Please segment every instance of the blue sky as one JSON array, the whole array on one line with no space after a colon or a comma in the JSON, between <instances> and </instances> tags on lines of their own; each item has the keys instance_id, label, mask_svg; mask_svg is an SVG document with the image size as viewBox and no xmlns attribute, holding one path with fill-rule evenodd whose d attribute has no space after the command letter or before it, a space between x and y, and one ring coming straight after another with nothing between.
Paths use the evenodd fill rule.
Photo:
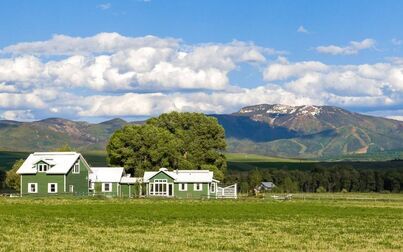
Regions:
<instances>
[{"instance_id":1,"label":"blue sky","mask_svg":"<svg viewBox=\"0 0 403 252\"><path fill-rule=\"evenodd\" d=\"M4 119L33 120L49 117L60 117L98 121L114 117L143 118L172 110L214 113L228 113L255 103L287 103L291 105L313 104L339 106L359 112L403 119L403 60L402 56L403 38L403 1L182 1L142 0L122 1L39 1L1 1L0 6L0 49L0 117ZM104 40L116 42L105 49ZM148 35L153 36L151 41L143 38Z\"/></svg>"}]
</instances>

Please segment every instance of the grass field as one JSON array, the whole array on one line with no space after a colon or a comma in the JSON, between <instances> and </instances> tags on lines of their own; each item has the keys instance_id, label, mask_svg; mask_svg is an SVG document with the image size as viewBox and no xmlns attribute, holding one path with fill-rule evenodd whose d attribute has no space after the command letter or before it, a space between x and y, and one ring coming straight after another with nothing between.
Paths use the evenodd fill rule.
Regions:
<instances>
[{"instance_id":1,"label":"grass field","mask_svg":"<svg viewBox=\"0 0 403 252\"><path fill-rule=\"evenodd\" d=\"M139 199L128 200L108 199L50 199L0 198L0 221L2 229L0 233L0 250L5 251L21 250L30 251L68 251L72 250L81 251L115 250L122 251L134 250L143 251L214 251L218 250L233 251L304 250L361 250L365 251L392 250L399 251L403 250L403 195L390 195L384 200L373 200L385 195L350 194L351 200L329 198L329 196L316 194L313 199L308 199L310 195L299 195L299 199L282 202L278 202L267 199L230 200L220 201L155 200Z\"/></svg>"}]
</instances>

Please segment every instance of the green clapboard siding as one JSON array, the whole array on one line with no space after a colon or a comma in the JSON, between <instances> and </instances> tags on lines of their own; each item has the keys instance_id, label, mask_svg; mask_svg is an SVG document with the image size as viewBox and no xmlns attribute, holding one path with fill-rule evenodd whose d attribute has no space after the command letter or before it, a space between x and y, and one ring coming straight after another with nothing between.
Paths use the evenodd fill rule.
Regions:
<instances>
[{"instance_id":1,"label":"green clapboard siding","mask_svg":"<svg viewBox=\"0 0 403 252\"><path fill-rule=\"evenodd\" d=\"M119 187L119 196L122 197L131 197L136 196L138 195L137 191L139 190L135 187L138 185L124 184L120 184Z\"/></svg>"},{"instance_id":2,"label":"green clapboard siding","mask_svg":"<svg viewBox=\"0 0 403 252\"><path fill-rule=\"evenodd\" d=\"M67 175L66 176L66 192L70 192L69 191L70 184L74 186L74 195L88 195L88 189L89 185L88 182L89 172L89 168L84 161L80 159L80 173L73 173L73 167L71 167Z\"/></svg>"},{"instance_id":3,"label":"green clapboard siding","mask_svg":"<svg viewBox=\"0 0 403 252\"><path fill-rule=\"evenodd\" d=\"M176 183L174 186L174 196L178 198L196 198L194 199L203 198L207 198L208 196L208 190L209 184L207 183L202 183L202 190L200 191L195 191L194 188L194 184L192 183L187 183L187 191L179 191L179 183Z\"/></svg>"},{"instance_id":4,"label":"green clapboard siding","mask_svg":"<svg viewBox=\"0 0 403 252\"><path fill-rule=\"evenodd\" d=\"M95 182L94 185L94 189L93 193L96 195L113 196L111 197L118 196L119 196L118 189L119 185L120 184L115 182L113 183L112 184L112 191L110 192L102 192L102 182Z\"/></svg>"},{"instance_id":5,"label":"green clapboard siding","mask_svg":"<svg viewBox=\"0 0 403 252\"><path fill-rule=\"evenodd\" d=\"M53 195L57 195L64 194L64 175L52 175L44 173L38 173L36 174L27 174L21 175L21 194L25 196L26 195L38 196ZM57 183L58 191L57 193L48 193L48 183ZM37 189L38 193L28 193L28 184L31 183L37 183L38 185Z\"/></svg>"}]
</instances>

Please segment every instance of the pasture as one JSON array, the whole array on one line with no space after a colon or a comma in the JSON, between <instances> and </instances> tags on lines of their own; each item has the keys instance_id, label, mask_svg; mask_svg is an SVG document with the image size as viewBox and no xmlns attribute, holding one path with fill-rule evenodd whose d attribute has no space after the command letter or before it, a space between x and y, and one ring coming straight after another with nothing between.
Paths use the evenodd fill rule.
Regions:
<instances>
[{"instance_id":1,"label":"pasture","mask_svg":"<svg viewBox=\"0 0 403 252\"><path fill-rule=\"evenodd\" d=\"M298 194L295 200L280 202L274 201L269 197L262 199L216 200L201 201L179 200L123 199L53 198L0 198L0 221L2 229L0 236L0 250L5 251L21 250L30 251L78 250L83 251L111 250L124 251L130 250L147 251L215 251L219 250L232 251L303 250L362 250L366 251L389 250L401 251L403 247L403 195L399 194L388 195L374 194L348 194L349 200L341 194L337 199L329 194Z\"/></svg>"}]
</instances>

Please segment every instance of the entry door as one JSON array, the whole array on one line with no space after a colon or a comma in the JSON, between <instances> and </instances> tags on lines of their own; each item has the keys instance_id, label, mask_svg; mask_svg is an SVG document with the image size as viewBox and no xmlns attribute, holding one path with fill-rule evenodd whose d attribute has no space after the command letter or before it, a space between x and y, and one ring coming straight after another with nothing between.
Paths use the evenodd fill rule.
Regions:
<instances>
[{"instance_id":1,"label":"entry door","mask_svg":"<svg viewBox=\"0 0 403 252\"><path fill-rule=\"evenodd\" d=\"M168 184L168 196L173 196L173 184Z\"/></svg>"}]
</instances>

